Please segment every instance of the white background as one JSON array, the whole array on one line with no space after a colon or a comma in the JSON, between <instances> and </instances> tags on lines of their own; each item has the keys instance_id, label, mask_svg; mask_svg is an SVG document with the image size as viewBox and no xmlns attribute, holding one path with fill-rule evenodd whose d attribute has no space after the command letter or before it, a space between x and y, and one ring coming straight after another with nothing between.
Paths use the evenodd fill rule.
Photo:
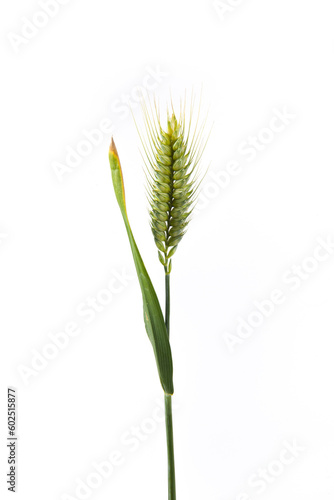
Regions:
<instances>
[{"instance_id":1,"label":"white background","mask_svg":"<svg viewBox=\"0 0 334 500\"><path fill-rule=\"evenodd\" d=\"M148 83L164 111L171 95L176 104L185 91L199 95L203 86L202 110L210 109L208 123L214 124L202 166L210 165L198 211L173 260L171 338L174 361L175 406L174 413L177 489L179 500L333 499L334 491L334 464L333 347L334 253L323 252L320 264L312 258L320 239L334 239L333 216L333 7L331 1L251 0L225 2L229 10L213 6L213 1L64 1L52 18L41 14L41 1L1 2L1 193L0 197L1 355L1 496L6 495L7 452L6 447L6 386L15 386L18 394L18 500L84 499L83 491L75 492L78 481L100 480L92 463L102 463L117 449L123 460L99 486L87 491L86 499L167 499L165 434L159 406L162 396L152 351L144 329L140 292L123 223L114 196L107 157L110 131L65 175L56 175L55 162L65 164L67 153L108 118L123 166L130 221L139 247L161 300L163 296L163 273L149 227L138 136L126 101L131 103L136 119L142 123L137 93ZM226 333L237 336L237 325L256 310L254 301L266 301L277 288L285 300L230 351ZM47 348L51 334L62 332L71 321L81 330L40 369L22 376L22 370L32 370L33 357ZM78 312L90 297L102 296L115 271L126 276L122 289L89 323ZM277 111L291 116L280 132L267 132ZM264 468L268 474L261 493L247 482ZM258 135L261 149L245 154L245 143ZM282 453L287 443L298 443L297 457ZM291 282L293 265L305 267L303 277ZM226 181L227 165L238 161L238 173ZM141 437L124 443L137 426L141 427ZM212 172L225 179L225 184L214 182ZM277 463L284 455L292 459L286 465ZM158 72L155 80L146 76Z\"/></svg>"}]
</instances>

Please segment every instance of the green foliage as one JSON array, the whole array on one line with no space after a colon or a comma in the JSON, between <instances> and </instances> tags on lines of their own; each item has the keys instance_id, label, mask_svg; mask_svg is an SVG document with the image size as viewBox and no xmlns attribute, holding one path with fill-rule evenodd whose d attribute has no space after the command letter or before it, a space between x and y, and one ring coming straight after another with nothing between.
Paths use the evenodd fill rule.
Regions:
<instances>
[{"instance_id":1,"label":"green foliage","mask_svg":"<svg viewBox=\"0 0 334 500\"><path fill-rule=\"evenodd\" d=\"M173 394L173 368L171 351L165 323L159 302L155 291L140 254L130 227L126 209L124 186L122 171L117 151L113 139L109 151L109 158L114 189L115 193L123 218L128 236L139 281L142 293L144 314L144 322L148 336L153 348L161 384L166 394Z\"/></svg>"}]
</instances>

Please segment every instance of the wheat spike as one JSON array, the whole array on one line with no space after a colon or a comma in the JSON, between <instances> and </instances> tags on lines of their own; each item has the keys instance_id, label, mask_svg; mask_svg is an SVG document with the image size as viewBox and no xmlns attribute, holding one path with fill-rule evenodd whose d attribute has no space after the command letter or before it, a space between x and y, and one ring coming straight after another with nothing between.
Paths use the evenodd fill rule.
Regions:
<instances>
[{"instance_id":1,"label":"wheat spike","mask_svg":"<svg viewBox=\"0 0 334 500\"><path fill-rule=\"evenodd\" d=\"M160 115L156 102L144 103L143 110L146 129L146 138L141 137L144 152L143 156L146 167L150 220L151 228L158 251L159 259L168 274L171 270L171 258L174 254L187 229L195 203L201 179L199 175L201 158L206 142L203 141L203 132L205 125L205 120L199 125L199 110L196 122L192 127L194 102L191 103L189 121L186 128L186 100L180 106L180 116L178 120L172 105L167 114L167 125L165 129L161 126Z\"/></svg>"}]
</instances>

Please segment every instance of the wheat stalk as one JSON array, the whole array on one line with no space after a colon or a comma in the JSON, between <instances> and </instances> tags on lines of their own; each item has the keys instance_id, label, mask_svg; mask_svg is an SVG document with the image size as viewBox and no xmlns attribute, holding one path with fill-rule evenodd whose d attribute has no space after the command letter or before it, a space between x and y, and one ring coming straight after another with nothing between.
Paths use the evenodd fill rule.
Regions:
<instances>
[{"instance_id":1,"label":"wheat stalk","mask_svg":"<svg viewBox=\"0 0 334 500\"><path fill-rule=\"evenodd\" d=\"M203 138L205 120L200 124L198 111L197 120L193 121L194 102L192 98L188 123L186 117L186 101L180 103L180 117L178 119L171 104L171 110L167 112L167 121L166 128L162 128L158 106L154 100L154 107L150 101L143 104L144 121L146 126L146 138L140 134L144 152L143 156L146 168L148 198L149 202L150 223L160 261L164 265L166 301L164 319L157 296L138 249L131 229L126 208L123 175L117 150L113 140L110 145L109 158L115 194L123 217L131 248L143 297L144 320L147 333L153 348L161 383L164 390L168 463L168 500L176 500L173 428L172 413L173 375L172 355L169 342L170 306L170 285L171 259L175 252L187 229L195 204L200 183L203 177L200 176L200 162L206 142Z\"/></svg>"},{"instance_id":2,"label":"wheat stalk","mask_svg":"<svg viewBox=\"0 0 334 500\"><path fill-rule=\"evenodd\" d=\"M180 114L178 119L171 103L171 110L167 110L167 121L166 128L162 127L157 103L144 102L143 107L144 120L146 128L146 137L140 136L144 151L143 157L146 168L147 188L149 205L150 223L159 258L165 270L165 322L168 338L170 333L170 288L171 258L175 253L188 227L195 204L199 187L202 179L200 175L200 162L207 140L202 139L206 121L199 124L200 109L193 128L193 118L194 100L191 101L190 114L187 127L186 112L186 100L180 104ZM168 500L176 500L175 467L172 410L172 398L170 394L165 394L165 415L168 465Z\"/></svg>"}]
</instances>

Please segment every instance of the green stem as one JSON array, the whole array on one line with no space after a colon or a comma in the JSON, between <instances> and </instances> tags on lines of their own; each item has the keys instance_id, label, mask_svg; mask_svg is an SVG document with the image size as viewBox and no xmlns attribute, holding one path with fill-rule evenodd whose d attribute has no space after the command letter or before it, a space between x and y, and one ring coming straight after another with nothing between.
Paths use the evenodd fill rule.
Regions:
<instances>
[{"instance_id":1,"label":"green stem","mask_svg":"<svg viewBox=\"0 0 334 500\"><path fill-rule=\"evenodd\" d=\"M168 500L176 500L175 472L174 455L173 429L172 412L172 399L171 395L165 394L164 398L165 402L165 414L166 432L167 444L168 466ZM165 308L165 322L168 336L169 338L170 316L170 276L171 275L167 274L167 269L165 267L165 293L166 297Z\"/></svg>"},{"instance_id":2,"label":"green stem","mask_svg":"<svg viewBox=\"0 0 334 500\"><path fill-rule=\"evenodd\" d=\"M166 430L167 441L168 461L168 500L176 500L175 476L174 453L173 434L172 411L172 399L171 395L165 394L165 408Z\"/></svg>"},{"instance_id":3,"label":"green stem","mask_svg":"<svg viewBox=\"0 0 334 500\"><path fill-rule=\"evenodd\" d=\"M167 274L166 269L165 267L165 273L166 271L165 278L165 321L167 332L168 337L169 337L170 331L170 274Z\"/></svg>"}]
</instances>

